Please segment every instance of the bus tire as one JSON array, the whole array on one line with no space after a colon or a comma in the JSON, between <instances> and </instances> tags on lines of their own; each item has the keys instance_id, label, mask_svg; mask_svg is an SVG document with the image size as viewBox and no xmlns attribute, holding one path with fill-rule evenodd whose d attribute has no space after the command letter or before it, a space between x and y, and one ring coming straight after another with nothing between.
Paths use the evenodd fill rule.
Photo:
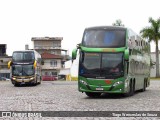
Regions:
<instances>
[{"instance_id":1,"label":"bus tire","mask_svg":"<svg viewBox=\"0 0 160 120\"><path fill-rule=\"evenodd\" d=\"M37 78L36 76L35 83L34 81L33 86L36 86L37 84Z\"/></svg>"},{"instance_id":2,"label":"bus tire","mask_svg":"<svg viewBox=\"0 0 160 120\"><path fill-rule=\"evenodd\" d=\"M85 94L89 97L94 98L102 96L101 95L101 93L91 92L85 92Z\"/></svg>"},{"instance_id":3,"label":"bus tire","mask_svg":"<svg viewBox=\"0 0 160 120\"><path fill-rule=\"evenodd\" d=\"M15 83L14 85L15 87L19 87L19 84Z\"/></svg>"},{"instance_id":4,"label":"bus tire","mask_svg":"<svg viewBox=\"0 0 160 120\"><path fill-rule=\"evenodd\" d=\"M129 91L126 93L124 93L125 98L126 97L133 96L135 91L135 81L133 80L130 81Z\"/></svg>"},{"instance_id":5,"label":"bus tire","mask_svg":"<svg viewBox=\"0 0 160 120\"><path fill-rule=\"evenodd\" d=\"M38 84L41 84L42 78L40 76L40 80Z\"/></svg>"},{"instance_id":6,"label":"bus tire","mask_svg":"<svg viewBox=\"0 0 160 120\"><path fill-rule=\"evenodd\" d=\"M35 87L38 83L36 78Z\"/></svg>"},{"instance_id":7,"label":"bus tire","mask_svg":"<svg viewBox=\"0 0 160 120\"><path fill-rule=\"evenodd\" d=\"M146 85L147 87L146 83L147 85L146 79L144 79L143 88L139 91L142 92L146 91Z\"/></svg>"}]
</instances>

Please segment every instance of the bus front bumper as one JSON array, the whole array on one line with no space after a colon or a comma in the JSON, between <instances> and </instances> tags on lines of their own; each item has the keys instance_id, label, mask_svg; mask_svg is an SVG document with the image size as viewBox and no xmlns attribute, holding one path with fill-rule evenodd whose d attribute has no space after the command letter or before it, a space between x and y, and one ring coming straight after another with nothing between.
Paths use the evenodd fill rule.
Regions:
<instances>
[{"instance_id":1,"label":"bus front bumper","mask_svg":"<svg viewBox=\"0 0 160 120\"><path fill-rule=\"evenodd\" d=\"M14 84L35 84L35 82L36 82L34 77L30 77L32 78L12 78L11 80L13 85Z\"/></svg>"},{"instance_id":2,"label":"bus front bumper","mask_svg":"<svg viewBox=\"0 0 160 120\"><path fill-rule=\"evenodd\" d=\"M113 90L111 91L107 90L91 90L80 88L79 87L79 91L82 92L93 92L106 93L120 93L118 94L125 93L121 90L123 89Z\"/></svg>"},{"instance_id":3,"label":"bus front bumper","mask_svg":"<svg viewBox=\"0 0 160 120\"><path fill-rule=\"evenodd\" d=\"M107 83L107 82L104 81L106 80L92 80L82 79L84 80L80 79L78 83L80 93L81 92L92 92L107 93L125 93L124 88L124 84L123 80L119 79L112 80Z\"/></svg>"}]
</instances>

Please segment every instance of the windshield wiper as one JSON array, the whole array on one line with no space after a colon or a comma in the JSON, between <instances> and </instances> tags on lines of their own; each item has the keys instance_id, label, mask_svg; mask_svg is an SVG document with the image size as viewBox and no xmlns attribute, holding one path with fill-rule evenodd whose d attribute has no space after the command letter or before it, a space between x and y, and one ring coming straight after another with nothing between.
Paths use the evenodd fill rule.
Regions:
<instances>
[{"instance_id":1,"label":"windshield wiper","mask_svg":"<svg viewBox=\"0 0 160 120\"><path fill-rule=\"evenodd\" d=\"M118 76L122 75L123 72L113 72L111 73L114 77L115 75Z\"/></svg>"},{"instance_id":2,"label":"windshield wiper","mask_svg":"<svg viewBox=\"0 0 160 120\"><path fill-rule=\"evenodd\" d=\"M26 73L25 70L23 70L23 73L25 73L25 75L29 76L30 75Z\"/></svg>"}]
</instances>

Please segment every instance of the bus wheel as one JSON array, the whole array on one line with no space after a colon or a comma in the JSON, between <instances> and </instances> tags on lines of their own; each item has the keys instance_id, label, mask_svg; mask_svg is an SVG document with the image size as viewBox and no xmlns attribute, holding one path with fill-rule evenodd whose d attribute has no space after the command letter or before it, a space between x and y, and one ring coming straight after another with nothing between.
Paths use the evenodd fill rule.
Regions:
<instances>
[{"instance_id":1,"label":"bus wheel","mask_svg":"<svg viewBox=\"0 0 160 120\"><path fill-rule=\"evenodd\" d=\"M19 87L19 84L15 83L14 85L15 87Z\"/></svg>"},{"instance_id":2,"label":"bus wheel","mask_svg":"<svg viewBox=\"0 0 160 120\"><path fill-rule=\"evenodd\" d=\"M39 85L40 83L41 85L42 78L40 77Z\"/></svg>"},{"instance_id":3,"label":"bus wheel","mask_svg":"<svg viewBox=\"0 0 160 120\"><path fill-rule=\"evenodd\" d=\"M143 88L139 91L142 92L146 91L146 79L144 79L144 81Z\"/></svg>"},{"instance_id":4,"label":"bus wheel","mask_svg":"<svg viewBox=\"0 0 160 120\"><path fill-rule=\"evenodd\" d=\"M101 95L101 93L89 92L85 92L88 97L92 97L93 98L102 96Z\"/></svg>"},{"instance_id":5,"label":"bus wheel","mask_svg":"<svg viewBox=\"0 0 160 120\"><path fill-rule=\"evenodd\" d=\"M36 78L33 84L33 86L36 86L37 84L37 78Z\"/></svg>"},{"instance_id":6,"label":"bus wheel","mask_svg":"<svg viewBox=\"0 0 160 120\"><path fill-rule=\"evenodd\" d=\"M135 85L134 81L130 81L130 84L128 93L124 93L125 98L126 97L133 96L135 91Z\"/></svg>"}]
</instances>

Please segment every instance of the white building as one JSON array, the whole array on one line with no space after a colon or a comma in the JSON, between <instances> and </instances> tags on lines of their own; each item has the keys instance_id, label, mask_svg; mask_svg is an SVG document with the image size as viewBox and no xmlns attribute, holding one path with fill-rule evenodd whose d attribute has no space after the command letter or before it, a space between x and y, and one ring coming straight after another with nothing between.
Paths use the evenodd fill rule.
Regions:
<instances>
[{"instance_id":1,"label":"white building","mask_svg":"<svg viewBox=\"0 0 160 120\"><path fill-rule=\"evenodd\" d=\"M150 72L150 77L156 77L156 65L153 65ZM151 52L151 58L152 62L156 63L156 53L155 52ZM160 62L160 53L159 55L159 64ZM160 69L160 64L159 67Z\"/></svg>"},{"instance_id":2,"label":"white building","mask_svg":"<svg viewBox=\"0 0 160 120\"><path fill-rule=\"evenodd\" d=\"M64 39L61 37L33 37L31 40L33 41L33 45L35 50L40 53L44 62L44 65L42 67L42 76L45 77L43 76L48 76L52 77L54 76L58 76L59 73L62 68L64 68L64 65L65 61L69 59L69 57L67 51L68 50L61 49L61 41ZM63 51L63 55L62 53Z\"/></svg>"},{"instance_id":3,"label":"white building","mask_svg":"<svg viewBox=\"0 0 160 120\"><path fill-rule=\"evenodd\" d=\"M62 69L63 68L62 63L62 56L58 55L56 55L48 53L42 53L41 55L44 62L44 65L42 65L42 76L48 75L46 76L57 76L60 71L60 69Z\"/></svg>"}]
</instances>

